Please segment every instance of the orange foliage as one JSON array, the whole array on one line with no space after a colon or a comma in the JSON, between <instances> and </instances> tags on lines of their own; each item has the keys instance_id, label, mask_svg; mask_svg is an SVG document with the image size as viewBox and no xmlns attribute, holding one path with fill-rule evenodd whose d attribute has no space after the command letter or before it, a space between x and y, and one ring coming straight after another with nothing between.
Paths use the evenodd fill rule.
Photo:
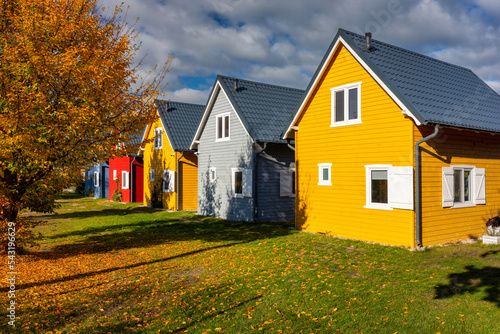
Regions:
<instances>
[{"instance_id":1,"label":"orange foliage","mask_svg":"<svg viewBox=\"0 0 500 334\"><path fill-rule=\"evenodd\" d=\"M43 211L53 208L53 193L60 189L61 176L68 167L84 167L99 161L103 161L123 152L113 148L120 142L126 142L143 131L146 124L156 117L153 101L160 92L162 83L171 63L170 56L156 77L141 77L139 68L133 66L133 59L139 47L135 42L137 34L120 16L123 8L117 7L109 16L103 8L98 8L98 0L5 0L0 6L0 145L0 196L3 200L3 217L14 221L19 210L25 207Z\"/></svg>"}]
</instances>

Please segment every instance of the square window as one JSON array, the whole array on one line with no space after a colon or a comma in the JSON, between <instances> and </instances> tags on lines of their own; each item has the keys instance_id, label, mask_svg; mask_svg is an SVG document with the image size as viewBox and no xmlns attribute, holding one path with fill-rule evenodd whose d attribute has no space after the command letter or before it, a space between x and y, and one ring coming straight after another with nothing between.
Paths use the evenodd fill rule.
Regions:
<instances>
[{"instance_id":1,"label":"square window","mask_svg":"<svg viewBox=\"0 0 500 334\"><path fill-rule=\"evenodd\" d=\"M322 164L318 164L319 172L319 178L318 185L326 185L330 186L332 185L331 180L331 168L332 164L330 163L320 163Z\"/></svg>"},{"instance_id":2,"label":"square window","mask_svg":"<svg viewBox=\"0 0 500 334\"><path fill-rule=\"evenodd\" d=\"M216 119L216 141L230 140L230 117L229 113L225 113L227 114L222 114L217 116Z\"/></svg>"},{"instance_id":3,"label":"square window","mask_svg":"<svg viewBox=\"0 0 500 334\"><path fill-rule=\"evenodd\" d=\"M457 167L453 169L453 185L454 193L453 200L454 204L463 205L471 204L471 195L470 197L471 182L472 168L467 168Z\"/></svg>"},{"instance_id":4,"label":"square window","mask_svg":"<svg viewBox=\"0 0 500 334\"><path fill-rule=\"evenodd\" d=\"M331 89L332 97L331 127L348 125L361 124L360 100L361 82L333 88Z\"/></svg>"},{"instance_id":5,"label":"square window","mask_svg":"<svg viewBox=\"0 0 500 334\"><path fill-rule=\"evenodd\" d=\"M392 167L392 165L365 165L366 173L366 203L365 208L391 210L394 208L389 203L390 182L398 186L400 194L395 194L400 200L406 192L408 205L411 201L411 208L413 205L413 174L407 173L407 182L402 182L394 183L398 180L389 181L389 171L392 169L397 170L405 167ZM411 192L404 191L411 189Z\"/></svg>"}]
</instances>

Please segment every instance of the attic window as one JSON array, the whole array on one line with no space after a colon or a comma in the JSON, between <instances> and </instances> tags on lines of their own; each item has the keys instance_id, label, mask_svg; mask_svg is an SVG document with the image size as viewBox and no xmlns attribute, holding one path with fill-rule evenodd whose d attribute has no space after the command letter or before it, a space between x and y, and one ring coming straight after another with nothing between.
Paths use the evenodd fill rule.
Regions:
<instances>
[{"instance_id":1,"label":"attic window","mask_svg":"<svg viewBox=\"0 0 500 334\"><path fill-rule=\"evenodd\" d=\"M361 102L360 98L361 94L361 82L355 83L333 88L331 90L331 127L348 125L361 124L361 107L360 109Z\"/></svg>"},{"instance_id":2,"label":"attic window","mask_svg":"<svg viewBox=\"0 0 500 334\"><path fill-rule=\"evenodd\" d=\"M217 115L216 120L216 141L220 141L229 140L230 138L230 117L229 113L224 113L226 114Z\"/></svg>"},{"instance_id":3,"label":"attic window","mask_svg":"<svg viewBox=\"0 0 500 334\"><path fill-rule=\"evenodd\" d=\"M162 147L162 129L161 127L159 128L155 128L154 131L154 149L161 149Z\"/></svg>"}]
</instances>

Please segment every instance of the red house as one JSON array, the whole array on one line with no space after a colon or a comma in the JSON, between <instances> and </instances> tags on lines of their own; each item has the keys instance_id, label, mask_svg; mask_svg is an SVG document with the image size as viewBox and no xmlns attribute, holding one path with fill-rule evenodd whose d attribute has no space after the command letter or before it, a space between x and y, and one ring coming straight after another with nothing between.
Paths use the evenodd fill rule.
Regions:
<instances>
[{"instance_id":1,"label":"red house","mask_svg":"<svg viewBox=\"0 0 500 334\"><path fill-rule=\"evenodd\" d=\"M109 199L112 200L114 192L121 189L122 197L122 201L126 203L143 201L144 186L144 182L143 169L144 171L143 157L136 154L130 154L123 157L117 157L109 160ZM139 150L140 137L135 141L127 144L135 147Z\"/></svg>"}]
</instances>

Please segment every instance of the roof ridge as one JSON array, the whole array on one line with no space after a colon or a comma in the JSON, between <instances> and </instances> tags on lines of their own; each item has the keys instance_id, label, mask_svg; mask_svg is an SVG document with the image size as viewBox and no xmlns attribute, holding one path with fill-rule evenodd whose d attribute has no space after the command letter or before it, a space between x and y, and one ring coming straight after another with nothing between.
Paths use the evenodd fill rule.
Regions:
<instances>
[{"instance_id":1,"label":"roof ridge","mask_svg":"<svg viewBox=\"0 0 500 334\"><path fill-rule=\"evenodd\" d=\"M223 75L217 75L217 79L221 78L248 82L249 83L258 84L264 86L269 86L277 88L292 90L297 91L304 91L304 89L289 87L290 86L285 86L267 83L251 80L238 78L234 77L231 77Z\"/></svg>"},{"instance_id":2,"label":"roof ridge","mask_svg":"<svg viewBox=\"0 0 500 334\"><path fill-rule=\"evenodd\" d=\"M423 57L434 62L438 62L444 64L458 68L460 68L467 71L471 72L473 71L468 68L460 65L458 65L438 59L424 54L401 47L385 42L375 39L372 38L372 44L374 41L377 43L396 49L421 57ZM341 28L338 29L344 32L344 33L354 35L363 39L366 37L357 33Z\"/></svg>"}]
</instances>

